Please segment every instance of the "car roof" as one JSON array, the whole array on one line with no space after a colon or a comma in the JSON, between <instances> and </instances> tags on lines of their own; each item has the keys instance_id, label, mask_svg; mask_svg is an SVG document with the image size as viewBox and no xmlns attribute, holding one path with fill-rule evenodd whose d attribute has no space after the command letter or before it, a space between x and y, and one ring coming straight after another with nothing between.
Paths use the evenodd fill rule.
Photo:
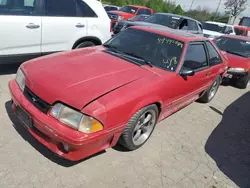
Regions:
<instances>
[{"instance_id":1,"label":"car roof","mask_svg":"<svg viewBox=\"0 0 250 188\"><path fill-rule=\"evenodd\" d=\"M130 6L138 8L140 8L151 9L149 8L144 6L132 5L127 5L125 6Z\"/></svg>"},{"instance_id":2,"label":"car roof","mask_svg":"<svg viewBox=\"0 0 250 188\"><path fill-rule=\"evenodd\" d=\"M181 18L192 20L200 24L202 23L200 22L199 21L189 17L176 14L170 13L154 13L157 14L163 15L176 17Z\"/></svg>"},{"instance_id":3,"label":"car roof","mask_svg":"<svg viewBox=\"0 0 250 188\"><path fill-rule=\"evenodd\" d=\"M173 39L179 40L186 43L192 41L206 41L209 39L204 37L192 34L184 31L172 29L164 26L158 25L160 26L133 26L129 28L132 28L137 29L145 31L150 32L161 35L168 37L175 38Z\"/></svg>"},{"instance_id":4,"label":"car roof","mask_svg":"<svg viewBox=\"0 0 250 188\"><path fill-rule=\"evenodd\" d=\"M250 42L250 37L245 36L233 35L222 35L222 37L224 37L236 39L242 40Z\"/></svg>"},{"instance_id":5,"label":"car roof","mask_svg":"<svg viewBox=\"0 0 250 188\"><path fill-rule=\"evenodd\" d=\"M204 23L217 24L215 25L228 26L232 26L232 27L234 26L229 24L218 22L211 21L207 21Z\"/></svg>"}]
</instances>

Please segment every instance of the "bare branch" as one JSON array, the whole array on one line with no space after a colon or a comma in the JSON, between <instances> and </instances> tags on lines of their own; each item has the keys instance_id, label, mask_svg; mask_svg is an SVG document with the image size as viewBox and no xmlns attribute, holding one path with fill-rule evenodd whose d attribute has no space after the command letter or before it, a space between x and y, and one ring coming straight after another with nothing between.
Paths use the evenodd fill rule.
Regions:
<instances>
[{"instance_id":1,"label":"bare branch","mask_svg":"<svg viewBox=\"0 0 250 188\"><path fill-rule=\"evenodd\" d=\"M226 12L236 17L237 16L241 13L246 9L246 6L247 0L228 0L224 3L226 11Z\"/></svg>"}]
</instances>

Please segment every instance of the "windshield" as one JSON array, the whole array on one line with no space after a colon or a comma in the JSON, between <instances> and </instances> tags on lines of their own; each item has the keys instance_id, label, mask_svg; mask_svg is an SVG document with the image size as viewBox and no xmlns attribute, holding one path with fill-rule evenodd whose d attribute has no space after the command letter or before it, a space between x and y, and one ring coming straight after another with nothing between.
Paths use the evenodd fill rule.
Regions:
<instances>
[{"instance_id":1,"label":"windshield","mask_svg":"<svg viewBox=\"0 0 250 188\"><path fill-rule=\"evenodd\" d=\"M215 42L219 49L228 53L230 53L236 55L237 55L248 58L250 57L250 42L243 40L226 37L219 37L215 39Z\"/></svg>"},{"instance_id":2,"label":"windshield","mask_svg":"<svg viewBox=\"0 0 250 188\"><path fill-rule=\"evenodd\" d=\"M174 29L176 28L179 21L180 17L178 17L167 15L159 14L155 14L151 16L146 19L145 18L145 22L156 24L157 24L169 27Z\"/></svg>"},{"instance_id":3,"label":"windshield","mask_svg":"<svg viewBox=\"0 0 250 188\"><path fill-rule=\"evenodd\" d=\"M227 26L221 26L216 24L206 23L202 23L203 29L212 31L221 33L225 33L226 27Z\"/></svg>"},{"instance_id":4,"label":"windshield","mask_svg":"<svg viewBox=\"0 0 250 188\"><path fill-rule=\"evenodd\" d=\"M121 54L131 54L131 60L135 60L133 56L138 58L137 64L144 65L148 62L150 62L151 66L155 66L163 69L171 71L175 71L179 63L184 47L184 43L178 40L161 35L140 30L130 28L125 30L118 35L108 41L108 42L103 45L107 47L111 50L115 48L115 52L121 52Z\"/></svg>"},{"instance_id":5,"label":"windshield","mask_svg":"<svg viewBox=\"0 0 250 188\"><path fill-rule=\"evenodd\" d=\"M130 6L123 6L122 9L121 7L119 11L128 13L132 14L135 14L137 12L138 8Z\"/></svg>"}]
</instances>

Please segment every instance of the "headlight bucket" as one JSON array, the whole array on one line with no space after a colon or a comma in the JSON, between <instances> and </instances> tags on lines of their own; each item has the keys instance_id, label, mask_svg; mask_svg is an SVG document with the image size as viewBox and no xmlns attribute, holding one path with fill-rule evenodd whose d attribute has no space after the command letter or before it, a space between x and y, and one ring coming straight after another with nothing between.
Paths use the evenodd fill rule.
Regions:
<instances>
[{"instance_id":1,"label":"headlight bucket","mask_svg":"<svg viewBox=\"0 0 250 188\"><path fill-rule=\"evenodd\" d=\"M68 126L81 132L89 134L89 133L93 133L98 131L103 130L103 125L97 120L92 117L82 114L82 113L75 110L60 103L56 103L52 108L50 112L50 115L58 120L64 124Z\"/></svg>"},{"instance_id":2,"label":"headlight bucket","mask_svg":"<svg viewBox=\"0 0 250 188\"><path fill-rule=\"evenodd\" d=\"M20 69L22 68L19 68L16 74L16 81L21 90L24 91L25 85L25 76L22 70Z\"/></svg>"}]
</instances>

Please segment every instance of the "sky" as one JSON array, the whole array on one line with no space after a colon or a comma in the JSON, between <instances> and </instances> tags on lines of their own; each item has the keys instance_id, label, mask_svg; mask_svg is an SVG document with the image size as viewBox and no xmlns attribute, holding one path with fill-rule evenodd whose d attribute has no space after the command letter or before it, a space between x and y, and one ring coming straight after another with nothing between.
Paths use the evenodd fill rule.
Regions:
<instances>
[{"instance_id":1,"label":"sky","mask_svg":"<svg viewBox=\"0 0 250 188\"><path fill-rule=\"evenodd\" d=\"M212 11L216 11L218 5L220 0L194 0L194 1L192 9L194 9L198 7L200 5L202 8L205 7L209 8ZM183 8L185 10L189 10L192 2L192 0L173 0L178 4L180 4ZM247 9L241 14L244 16L249 16L250 18L250 0L248 0L247 5ZM221 0L221 4L219 10L220 12L224 12L225 11L224 6L225 0Z\"/></svg>"}]
</instances>

